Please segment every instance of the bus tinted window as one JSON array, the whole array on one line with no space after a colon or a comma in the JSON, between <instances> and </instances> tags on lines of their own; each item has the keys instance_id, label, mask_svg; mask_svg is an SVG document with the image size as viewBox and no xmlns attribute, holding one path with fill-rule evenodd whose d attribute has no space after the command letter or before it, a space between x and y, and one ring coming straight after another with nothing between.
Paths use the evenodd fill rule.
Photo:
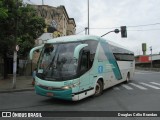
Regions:
<instances>
[{"instance_id":1,"label":"bus tinted window","mask_svg":"<svg viewBox=\"0 0 160 120\"><path fill-rule=\"evenodd\" d=\"M128 54L118 53L114 53L115 59L118 61L133 61L134 59L134 54Z\"/></svg>"},{"instance_id":2,"label":"bus tinted window","mask_svg":"<svg viewBox=\"0 0 160 120\"><path fill-rule=\"evenodd\" d=\"M89 63L87 53L83 52L81 58L80 71L83 72L87 70L88 68L88 61Z\"/></svg>"},{"instance_id":3,"label":"bus tinted window","mask_svg":"<svg viewBox=\"0 0 160 120\"><path fill-rule=\"evenodd\" d=\"M87 50L88 48L90 52L90 60L91 64L90 65L92 66L94 59L97 48L98 44L98 42L93 40L88 40L84 42L87 44L88 44Z\"/></svg>"}]
</instances>

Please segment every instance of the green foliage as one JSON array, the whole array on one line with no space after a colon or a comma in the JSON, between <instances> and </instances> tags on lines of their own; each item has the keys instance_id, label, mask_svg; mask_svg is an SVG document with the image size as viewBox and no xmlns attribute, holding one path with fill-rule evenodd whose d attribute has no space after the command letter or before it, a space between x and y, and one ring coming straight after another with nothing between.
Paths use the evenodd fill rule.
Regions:
<instances>
[{"instance_id":1,"label":"green foliage","mask_svg":"<svg viewBox=\"0 0 160 120\"><path fill-rule=\"evenodd\" d=\"M3 7L3 5L2 0L0 0L0 19L4 19L8 17L8 10Z\"/></svg>"},{"instance_id":2,"label":"green foliage","mask_svg":"<svg viewBox=\"0 0 160 120\"><path fill-rule=\"evenodd\" d=\"M20 46L19 53L21 55L25 58L28 54L30 50L34 45L34 43L35 39L39 37L44 31L45 26L45 22L44 19L37 16L36 11L35 9L28 5L23 5L21 0L0 0L0 49L0 53L3 57L5 53L12 53L15 48L16 43L17 44Z\"/></svg>"},{"instance_id":3,"label":"green foliage","mask_svg":"<svg viewBox=\"0 0 160 120\"><path fill-rule=\"evenodd\" d=\"M6 9L2 8L0 8L0 19L4 19L8 17L7 11L8 12Z\"/></svg>"}]
</instances>

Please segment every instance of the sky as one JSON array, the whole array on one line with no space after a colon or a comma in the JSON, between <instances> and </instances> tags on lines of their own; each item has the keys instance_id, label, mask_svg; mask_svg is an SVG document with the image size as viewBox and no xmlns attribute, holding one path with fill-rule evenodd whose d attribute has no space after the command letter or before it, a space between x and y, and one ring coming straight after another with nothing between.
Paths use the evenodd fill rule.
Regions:
<instances>
[{"instance_id":1,"label":"sky","mask_svg":"<svg viewBox=\"0 0 160 120\"><path fill-rule=\"evenodd\" d=\"M121 38L121 34L119 32L118 34L114 33L107 34L104 38L111 41L126 47L127 48L135 53L135 55L142 55L142 43L146 43L147 45L147 54L151 54L150 46L151 48L152 46L152 53L155 54L159 54L160 52L160 9L159 4L160 6L160 0L89 0L89 19L90 35L93 35L100 36L110 31L112 31L116 28L120 29L120 26L127 26L127 38ZM88 0L43 0L45 6L46 5L52 6L56 7L62 5L64 5L68 14L70 18L74 18L76 23L76 34L80 35L84 35L85 33L84 28L88 26ZM42 4L42 0L25 0L23 1L31 4L40 5Z\"/></svg>"}]
</instances>

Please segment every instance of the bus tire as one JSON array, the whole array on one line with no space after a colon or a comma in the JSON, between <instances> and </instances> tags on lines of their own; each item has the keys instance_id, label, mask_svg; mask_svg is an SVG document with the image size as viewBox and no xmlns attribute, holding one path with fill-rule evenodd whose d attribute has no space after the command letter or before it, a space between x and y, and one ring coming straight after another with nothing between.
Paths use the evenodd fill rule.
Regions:
<instances>
[{"instance_id":1,"label":"bus tire","mask_svg":"<svg viewBox=\"0 0 160 120\"><path fill-rule=\"evenodd\" d=\"M100 96L102 94L103 90L103 84L101 80L98 80L96 84L95 91L95 92L94 96L97 97L95 96Z\"/></svg>"}]
</instances>

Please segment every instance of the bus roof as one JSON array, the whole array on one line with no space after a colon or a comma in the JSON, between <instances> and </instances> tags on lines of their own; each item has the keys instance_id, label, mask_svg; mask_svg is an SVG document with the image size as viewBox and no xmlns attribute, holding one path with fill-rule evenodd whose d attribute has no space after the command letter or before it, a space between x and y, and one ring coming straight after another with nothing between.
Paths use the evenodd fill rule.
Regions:
<instances>
[{"instance_id":1,"label":"bus roof","mask_svg":"<svg viewBox=\"0 0 160 120\"><path fill-rule=\"evenodd\" d=\"M133 52L129 50L125 47L121 45L105 39L99 36L89 35L72 35L68 36L64 36L48 40L47 41L46 43L52 43L67 42L81 41L88 40L92 40L101 41L99 40L105 41L111 45L121 48L125 49L126 50L130 53L134 53Z\"/></svg>"},{"instance_id":2,"label":"bus roof","mask_svg":"<svg viewBox=\"0 0 160 120\"><path fill-rule=\"evenodd\" d=\"M60 42L68 42L77 41L81 41L90 39L99 41L100 39L100 37L91 35L73 35L69 36L65 36L59 37L52 39L48 40L47 43L54 43L57 42L55 43Z\"/></svg>"}]
</instances>

